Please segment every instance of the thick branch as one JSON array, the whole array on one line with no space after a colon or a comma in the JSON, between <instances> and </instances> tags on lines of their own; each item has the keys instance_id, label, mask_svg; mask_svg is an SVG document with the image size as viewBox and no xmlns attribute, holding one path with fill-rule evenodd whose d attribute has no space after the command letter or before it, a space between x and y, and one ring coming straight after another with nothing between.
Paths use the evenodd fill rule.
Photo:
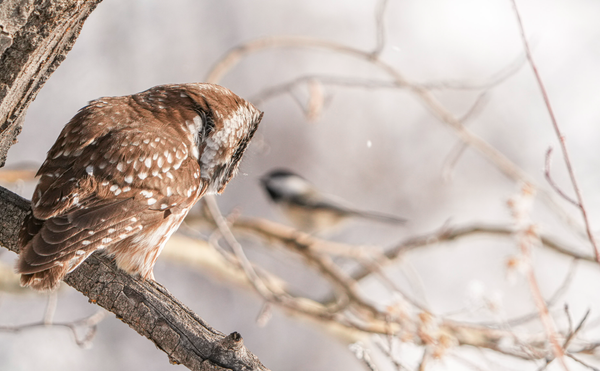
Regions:
<instances>
[{"instance_id":1,"label":"thick branch","mask_svg":"<svg viewBox=\"0 0 600 371\"><path fill-rule=\"evenodd\" d=\"M0 168L4 165L9 148L16 142L16 138L21 130L21 123L27 109L47 79L65 58L77 38L85 20L102 0L9 0L0 3L0 84Z\"/></svg>"},{"instance_id":2,"label":"thick branch","mask_svg":"<svg viewBox=\"0 0 600 371\"><path fill-rule=\"evenodd\" d=\"M159 284L152 281L144 281L120 271L108 258L96 253L89 257L74 271L66 277L65 282L88 297L90 301L112 312L120 319L132 328L152 341L167 354L172 363L180 363L192 370L268 370L257 358L244 347L242 337L235 332L227 336L212 328ZM18 253L18 232L25 216L31 209L28 201L5 189L0 187L0 225L0 245Z\"/></svg>"}]
</instances>

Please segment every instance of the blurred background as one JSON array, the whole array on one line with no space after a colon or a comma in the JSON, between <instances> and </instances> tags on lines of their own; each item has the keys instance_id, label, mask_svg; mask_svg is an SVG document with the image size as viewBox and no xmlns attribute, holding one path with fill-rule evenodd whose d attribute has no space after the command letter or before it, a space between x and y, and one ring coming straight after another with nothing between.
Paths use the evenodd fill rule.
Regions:
<instances>
[{"instance_id":1,"label":"blurred background","mask_svg":"<svg viewBox=\"0 0 600 371\"><path fill-rule=\"evenodd\" d=\"M410 89L319 83L296 85L287 92L264 99L264 90L306 75L377 81L391 81L373 62L324 49L274 48L247 55L218 82L259 105L265 116L236 177L217 201L225 216L235 210L246 217L259 217L290 225L268 200L258 179L273 168L288 168L302 175L317 187L359 208L405 217L410 221L400 228L356 219L325 237L353 245L374 245L385 249L409 237L430 233L447 224L489 223L511 225L513 221L506 201L520 192L521 185L505 176L487 159L470 147L455 158L460 141L453 130L438 120ZM63 126L87 102L98 97L132 94L160 84L204 81L210 71L231 48L259 37L293 35L327 40L369 52L376 48L378 1L306 0L298 3L267 0L196 1L192 0L104 0L90 17L72 51L44 87L29 109L19 141L10 151L6 169L38 168ZM524 61L524 50L510 0L389 1L384 11L385 43L379 58L400 72L409 82L436 87L430 91L454 117L463 117L479 98L480 103L464 123L548 191L543 172L546 149L554 147L552 176L568 195L572 194L554 131L530 67ZM593 227L600 223L599 141L600 137L600 49L599 2L592 0L518 0L528 40L565 137ZM387 270L388 275L424 302L432 313L456 318L499 321L536 311L525 278L509 264L520 253L514 239L477 236L412 251ZM223 332L240 331L248 348L271 370L362 370L366 367L337 337L274 308L271 320L262 327L256 322L264 302L253 292L169 259L158 259L155 278L214 327ZM170 369L166 355L110 314L99 326L90 350L78 347L69 331L62 328L37 328L13 334L0 332L0 370L161 370ZM566 302L575 320L591 309L589 323L580 335L592 342L599 340L599 266L582 261L573 272L571 260L540 248L534 250L534 266L542 294L550 298L571 274L571 283L555 305L560 311ZM300 294L320 298L328 292L322 280L293 254L272 253L254 240L243 243L250 259L287 279ZM431 362L429 370L536 370L544 363L529 363L470 349L458 349L454 355ZM0 300L0 325L15 325L41 320L47 300L44 295L2 293ZM581 253L591 255L591 245L537 198L530 215L537 228ZM63 323L93 314L98 308L67 286L59 292L55 320ZM368 280L361 287L381 307L394 302L394 296ZM416 370L422 351L408 343L397 348L405 364ZM30 199L36 182L22 181L3 185ZM557 202L582 226L579 211L562 200ZM376 350L372 350L381 370L394 369ZM6 252L0 258L11 265L15 254ZM322 108L305 114L311 101ZM587 369L573 361L570 370ZM535 322L527 330L541 331ZM598 364L594 355L586 360ZM562 369L553 363L548 369Z\"/></svg>"}]
</instances>

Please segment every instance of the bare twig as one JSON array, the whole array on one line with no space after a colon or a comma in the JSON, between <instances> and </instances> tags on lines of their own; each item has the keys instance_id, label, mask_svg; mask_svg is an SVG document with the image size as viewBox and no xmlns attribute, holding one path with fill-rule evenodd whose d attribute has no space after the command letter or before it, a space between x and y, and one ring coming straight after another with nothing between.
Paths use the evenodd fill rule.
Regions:
<instances>
[{"instance_id":1,"label":"bare twig","mask_svg":"<svg viewBox=\"0 0 600 371\"><path fill-rule=\"evenodd\" d=\"M259 106L267 100L283 94L291 93L295 87L307 84L311 81L316 80L326 86L332 86L348 88L377 89L403 89L411 87L405 84L401 84L397 81L386 79L360 78L353 76L338 76L327 74L305 74L282 83L276 84L260 90L249 99ZM522 64L519 60L519 65L513 66L508 70L503 72L497 77L484 82L471 84L446 81L433 82L421 84L416 83L412 83L411 86L419 86L428 90L483 90L485 95L488 91L518 71ZM462 116L461 121L466 120Z\"/></svg>"},{"instance_id":2,"label":"bare twig","mask_svg":"<svg viewBox=\"0 0 600 371\"><path fill-rule=\"evenodd\" d=\"M461 356L457 354L452 354L451 356L456 360L462 363L473 370L478 371L486 371L482 367Z\"/></svg>"},{"instance_id":3,"label":"bare twig","mask_svg":"<svg viewBox=\"0 0 600 371\"><path fill-rule=\"evenodd\" d=\"M357 342L357 343L350 344L349 349L355 356L359 360L371 371L378 371L378 369L373 362L370 356L369 352L361 343Z\"/></svg>"},{"instance_id":4,"label":"bare twig","mask_svg":"<svg viewBox=\"0 0 600 371\"><path fill-rule=\"evenodd\" d=\"M47 304L44 315L43 319L43 323L47 325L51 325L53 323L54 315L56 310L58 299L58 295L56 291L51 291L53 292L48 293L47 300Z\"/></svg>"},{"instance_id":5,"label":"bare twig","mask_svg":"<svg viewBox=\"0 0 600 371\"><path fill-rule=\"evenodd\" d=\"M458 161L468 146L465 142L460 141L452 148L445 161L442 167L442 178L445 180L449 180L451 176L452 171L458 162ZM472 119L480 113L487 102L489 101L487 91L480 93L467 112L461 117L459 119L463 124Z\"/></svg>"},{"instance_id":6,"label":"bare twig","mask_svg":"<svg viewBox=\"0 0 600 371\"><path fill-rule=\"evenodd\" d=\"M47 322L45 318L41 321L15 326L0 326L0 332L18 333L23 331L40 327L59 327L68 328L72 332L75 341L77 345L84 348L89 346L96 332L98 323L102 321L106 316L107 312L101 308L94 314L79 320L68 322L57 322L55 323ZM79 337L78 330L80 329L84 329L85 333L83 337Z\"/></svg>"},{"instance_id":7,"label":"bare twig","mask_svg":"<svg viewBox=\"0 0 600 371\"><path fill-rule=\"evenodd\" d=\"M394 89L399 88L393 82L385 80L366 79L353 77L337 76L311 74L300 76L286 82L274 85L261 90L249 99L254 103L259 105L271 98L287 93L291 93L293 89L300 85L304 85L308 84L312 81L317 81L322 84L328 86L336 86L350 88L377 89ZM302 102L298 102L302 108Z\"/></svg>"},{"instance_id":8,"label":"bare twig","mask_svg":"<svg viewBox=\"0 0 600 371\"><path fill-rule=\"evenodd\" d=\"M566 143L565 138L562 133L550 102L549 97L535 63L526 37L522 20L515 0L511 0L518 23L521 37L525 50L527 58L535 76L537 83L542 95L555 132L560 145L563 157L577 200L576 204L580 209L585 225L586 232L589 240L593 247L596 260L600 263L600 252L594 236L592 232L586 208L583 199L572 165Z\"/></svg>"},{"instance_id":9,"label":"bare twig","mask_svg":"<svg viewBox=\"0 0 600 371\"><path fill-rule=\"evenodd\" d=\"M582 319L579 323L575 330L571 331L570 332L565 340L563 345L562 346L563 349L567 349L570 343L575 337L579 331L583 328L583 325L587 319L590 313L590 312L589 308L588 310Z\"/></svg>"},{"instance_id":10,"label":"bare twig","mask_svg":"<svg viewBox=\"0 0 600 371\"><path fill-rule=\"evenodd\" d=\"M207 82L217 83L223 75L242 59L245 55L267 49L292 47L299 48L318 48L355 57L367 61L390 76L396 85L408 87L436 117L453 128L460 139L468 143L480 152L491 161L505 174L515 180L533 183L529 176L519 168L503 154L477 135L465 128L433 95L429 90L411 83L393 67L379 60L373 60L370 53L338 43L323 40L300 37L269 37L251 41L234 48L215 65L207 77Z\"/></svg>"},{"instance_id":11,"label":"bare twig","mask_svg":"<svg viewBox=\"0 0 600 371\"><path fill-rule=\"evenodd\" d=\"M482 138L468 129L434 97L430 89L424 86L410 82L395 68L379 59L373 59L371 53L339 43L314 38L287 36L267 37L250 41L233 48L214 65L206 78L206 82L218 83L224 75L243 59L247 55L270 49L296 48L323 49L338 54L345 55L365 61L389 76L393 86L405 88L412 92L429 111L444 124L448 125L463 142L467 143L491 162L501 172L510 179L519 182L528 183L535 186L536 184L532 178L503 154ZM541 198L558 216L576 231L579 232L579 227L565 211L562 207L555 202L553 195L543 189L538 190ZM505 77L501 75L500 82Z\"/></svg>"},{"instance_id":12,"label":"bare twig","mask_svg":"<svg viewBox=\"0 0 600 371\"><path fill-rule=\"evenodd\" d=\"M422 355L421 360L418 367L418 371L426 371L428 363L431 358L431 352L426 346L423 350L423 354Z\"/></svg>"},{"instance_id":13,"label":"bare twig","mask_svg":"<svg viewBox=\"0 0 600 371\"><path fill-rule=\"evenodd\" d=\"M510 63L500 70L493 74L484 81L479 82L477 81L471 81L471 82L463 80L458 81L454 80L435 81L419 84L424 88L430 90L489 90L499 85L518 72L525 64L527 60L524 53L518 56L514 61Z\"/></svg>"},{"instance_id":14,"label":"bare twig","mask_svg":"<svg viewBox=\"0 0 600 371\"><path fill-rule=\"evenodd\" d=\"M414 249L430 246L437 246L442 242L447 242L472 235L485 234L500 236L511 238L514 233L514 228L509 226L481 224L475 224L453 227L449 226L445 226L436 231L418 236L408 238L385 252L385 257L391 261L395 260L404 254ZM563 255L567 255L576 259L583 260L596 263L594 257L588 255L584 255L577 252L551 237L542 235L540 239L543 246ZM371 271L365 270L359 270L353 274L353 279L360 280L369 275ZM382 265L386 262L380 262Z\"/></svg>"},{"instance_id":15,"label":"bare twig","mask_svg":"<svg viewBox=\"0 0 600 371\"><path fill-rule=\"evenodd\" d=\"M375 16L376 28L376 46L371 55L374 60L379 57L385 46L386 39L385 24L385 10L389 0L379 0L377 7Z\"/></svg>"},{"instance_id":16,"label":"bare twig","mask_svg":"<svg viewBox=\"0 0 600 371\"><path fill-rule=\"evenodd\" d=\"M392 349L393 341L396 339L392 336L387 336L388 341L384 343L383 337L374 337L374 343L387 357L391 363L395 366L396 370L401 371L409 371L410 369L401 362L397 358L393 353Z\"/></svg>"},{"instance_id":17,"label":"bare twig","mask_svg":"<svg viewBox=\"0 0 600 371\"><path fill-rule=\"evenodd\" d=\"M576 357L572 354L567 353L566 356L572 359L580 364L585 367L593 371L600 371L600 369L586 363L580 359Z\"/></svg>"},{"instance_id":18,"label":"bare twig","mask_svg":"<svg viewBox=\"0 0 600 371\"><path fill-rule=\"evenodd\" d=\"M377 317L382 317L382 314L371 304L364 300L359 292L357 282L344 272L328 257L312 249L311 246L315 241L310 235L295 231L288 227L286 232L286 228L261 219L254 219L252 220L238 220L235 224L237 228L241 228L252 229L252 231L267 238L275 238L282 242L293 251L299 254L322 273L323 277L330 281L335 288L340 290L346 294L357 306ZM295 237L290 236L290 230L294 231Z\"/></svg>"},{"instance_id":19,"label":"bare twig","mask_svg":"<svg viewBox=\"0 0 600 371\"><path fill-rule=\"evenodd\" d=\"M205 198L205 202L214 220L218 227L219 231L234 252L241 266L256 290L264 297L270 300L273 300L272 292L268 289L259 277L244 253L241 245L232 234L227 222L219 210L214 197L210 196Z\"/></svg>"},{"instance_id":20,"label":"bare twig","mask_svg":"<svg viewBox=\"0 0 600 371\"><path fill-rule=\"evenodd\" d=\"M525 268L525 274L533 300L538 311L540 319L554 356L559 362L564 369L569 371L564 359L564 350L558 340L558 335L555 323L549 312L548 306L541 292L533 267L531 254L531 250L536 243L541 243L535 225L530 220L531 206L535 197L535 190L526 184L521 189L520 193L508 202L509 207L516 224L516 233L517 241Z\"/></svg>"},{"instance_id":21,"label":"bare twig","mask_svg":"<svg viewBox=\"0 0 600 371\"><path fill-rule=\"evenodd\" d=\"M570 197L564 192L562 190L554 181L551 176L550 171L551 157L553 149L549 147L546 153L546 156L544 170L545 177L548 182L551 186L561 197L575 206L581 209L581 204Z\"/></svg>"},{"instance_id":22,"label":"bare twig","mask_svg":"<svg viewBox=\"0 0 600 371\"><path fill-rule=\"evenodd\" d=\"M568 304L566 302L564 306L564 311L568 321L568 333L572 333L573 331L573 325L572 318L570 313ZM563 346L563 348L567 348L565 347Z\"/></svg>"},{"instance_id":23,"label":"bare twig","mask_svg":"<svg viewBox=\"0 0 600 371\"><path fill-rule=\"evenodd\" d=\"M573 259L569 269L562 283L555 291L552 295L546 302L548 307L552 307L557 301L566 291L572 282L575 275L578 259ZM524 324L538 318L539 314L535 312L502 321L501 327L504 328L508 326L509 328ZM486 322L476 322L475 324L482 326L491 327L493 328L498 326L498 323ZM567 313L567 317L570 323L570 317ZM572 326L570 326L570 331L572 331Z\"/></svg>"}]
</instances>

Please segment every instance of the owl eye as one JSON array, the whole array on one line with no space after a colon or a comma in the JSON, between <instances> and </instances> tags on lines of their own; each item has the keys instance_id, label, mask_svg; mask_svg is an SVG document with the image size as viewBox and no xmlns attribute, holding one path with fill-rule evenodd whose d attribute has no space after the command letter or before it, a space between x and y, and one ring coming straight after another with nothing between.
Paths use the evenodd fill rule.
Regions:
<instances>
[{"instance_id":1,"label":"owl eye","mask_svg":"<svg viewBox=\"0 0 600 371\"><path fill-rule=\"evenodd\" d=\"M210 116L206 116L205 119L205 124L203 127L203 131L205 136L206 136L212 132L214 130L215 126L214 120Z\"/></svg>"},{"instance_id":2,"label":"owl eye","mask_svg":"<svg viewBox=\"0 0 600 371\"><path fill-rule=\"evenodd\" d=\"M203 124L200 133L201 134L202 138L206 138L214 129L215 125L213 118L209 116L202 110L198 109L197 112L200 116Z\"/></svg>"}]
</instances>

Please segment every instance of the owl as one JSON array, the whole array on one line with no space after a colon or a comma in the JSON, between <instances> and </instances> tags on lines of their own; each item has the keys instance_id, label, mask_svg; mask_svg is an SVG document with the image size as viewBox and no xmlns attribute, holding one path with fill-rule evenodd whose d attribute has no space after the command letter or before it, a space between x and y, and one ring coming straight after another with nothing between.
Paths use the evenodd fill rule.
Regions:
<instances>
[{"instance_id":1,"label":"owl","mask_svg":"<svg viewBox=\"0 0 600 371\"><path fill-rule=\"evenodd\" d=\"M157 258L171 235L178 228L190 209L203 195L221 193L237 171L241 159L263 115L258 109L226 88L214 84L192 83L157 86L135 95L101 98L91 102L77 113L64 128L38 172L40 178L32 199L32 211L27 215L19 237L21 251L16 269L21 275L21 284L42 291L55 289L66 274L72 271L95 251L100 250L113 257L117 266L127 273L154 280L153 268Z\"/></svg>"}]
</instances>

